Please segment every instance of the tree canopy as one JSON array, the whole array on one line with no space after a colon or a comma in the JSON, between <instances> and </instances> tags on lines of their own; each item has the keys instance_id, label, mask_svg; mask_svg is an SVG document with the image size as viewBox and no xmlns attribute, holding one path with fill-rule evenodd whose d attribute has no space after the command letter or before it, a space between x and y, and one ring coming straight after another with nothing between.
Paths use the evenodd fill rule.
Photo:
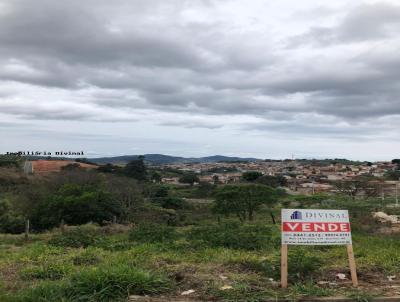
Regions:
<instances>
[{"instance_id":1,"label":"tree canopy","mask_svg":"<svg viewBox=\"0 0 400 302\"><path fill-rule=\"evenodd\" d=\"M107 221L111 221L114 215L120 216L122 208L121 203L114 200L111 194L97 188L89 186L83 186L72 184L66 184L55 194L48 197L37 204L30 214L30 218L34 227L38 229L47 229L53 227L58 226L62 219L68 224L77 225L92 222L96 222L101 224Z\"/></svg>"},{"instance_id":2,"label":"tree canopy","mask_svg":"<svg viewBox=\"0 0 400 302\"><path fill-rule=\"evenodd\" d=\"M179 182L182 183L190 184L192 187L195 182L199 182L199 180L198 176L194 173L185 173L184 175L179 178Z\"/></svg>"},{"instance_id":3,"label":"tree canopy","mask_svg":"<svg viewBox=\"0 0 400 302\"><path fill-rule=\"evenodd\" d=\"M142 181L146 181L147 179L147 168L144 162L144 157L139 155L138 159L130 161L125 167L124 170L124 174L129 177L131 177L137 180Z\"/></svg>"},{"instance_id":4,"label":"tree canopy","mask_svg":"<svg viewBox=\"0 0 400 302\"><path fill-rule=\"evenodd\" d=\"M255 181L260 178L263 174L261 172L255 171L247 171L249 172L244 172L242 175L242 179L246 181L251 182Z\"/></svg>"},{"instance_id":5,"label":"tree canopy","mask_svg":"<svg viewBox=\"0 0 400 302\"><path fill-rule=\"evenodd\" d=\"M263 205L267 205L271 207L277 203L279 197L283 195L283 191L263 185L255 184L242 184L240 185L227 185L219 189L216 194L216 198L214 206L214 210L216 213L229 215L230 214L235 214L241 221L254 219L255 212Z\"/></svg>"}]
</instances>

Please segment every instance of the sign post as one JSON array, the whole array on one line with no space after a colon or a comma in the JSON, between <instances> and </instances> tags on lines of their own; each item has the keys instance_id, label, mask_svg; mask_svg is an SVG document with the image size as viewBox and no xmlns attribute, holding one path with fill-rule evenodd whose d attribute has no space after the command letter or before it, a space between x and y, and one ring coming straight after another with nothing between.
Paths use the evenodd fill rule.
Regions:
<instances>
[{"instance_id":1,"label":"sign post","mask_svg":"<svg viewBox=\"0 0 400 302\"><path fill-rule=\"evenodd\" d=\"M288 245L286 244L282 244L281 249L281 287L283 288L287 288L288 284Z\"/></svg>"},{"instance_id":2,"label":"sign post","mask_svg":"<svg viewBox=\"0 0 400 302\"><path fill-rule=\"evenodd\" d=\"M358 284L356 268L352 244L350 225L348 211L346 210L288 209L282 209L281 222L282 220L282 238L281 261L281 288L287 288L288 264L288 245L346 245L349 260L349 264L353 286L357 288Z\"/></svg>"}]
</instances>

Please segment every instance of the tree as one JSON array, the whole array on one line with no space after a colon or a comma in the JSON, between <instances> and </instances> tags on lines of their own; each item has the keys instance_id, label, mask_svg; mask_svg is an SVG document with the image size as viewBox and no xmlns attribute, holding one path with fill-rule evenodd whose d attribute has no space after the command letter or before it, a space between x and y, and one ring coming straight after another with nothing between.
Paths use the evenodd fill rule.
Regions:
<instances>
[{"instance_id":1,"label":"tree","mask_svg":"<svg viewBox=\"0 0 400 302\"><path fill-rule=\"evenodd\" d=\"M24 231L25 225L25 220L22 216L15 212L11 205L11 204L8 200L0 198L0 233L11 233L16 234L21 233Z\"/></svg>"},{"instance_id":2,"label":"tree","mask_svg":"<svg viewBox=\"0 0 400 302\"><path fill-rule=\"evenodd\" d=\"M215 185L219 184L220 180L219 182L219 176L217 175L213 175L212 179L213 177L213 181L214 185Z\"/></svg>"},{"instance_id":3,"label":"tree","mask_svg":"<svg viewBox=\"0 0 400 302\"><path fill-rule=\"evenodd\" d=\"M161 199L157 202L161 205L161 207L168 209L173 209L177 210L179 209L183 209L187 204L185 200L179 197L165 197Z\"/></svg>"},{"instance_id":4,"label":"tree","mask_svg":"<svg viewBox=\"0 0 400 302\"><path fill-rule=\"evenodd\" d=\"M21 158L15 155L0 155L0 167L13 167L18 168L21 166L21 162L22 162Z\"/></svg>"},{"instance_id":5,"label":"tree","mask_svg":"<svg viewBox=\"0 0 400 302\"><path fill-rule=\"evenodd\" d=\"M116 173L120 171L121 169L121 167L107 163L107 164L99 166L97 169L97 172L108 173Z\"/></svg>"},{"instance_id":6,"label":"tree","mask_svg":"<svg viewBox=\"0 0 400 302\"><path fill-rule=\"evenodd\" d=\"M392 170L394 171L389 171L385 173L385 178L388 180L399 180L400 178L400 170Z\"/></svg>"},{"instance_id":7,"label":"tree","mask_svg":"<svg viewBox=\"0 0 400 302\"><path fill-rule=\"evenodd\" d=\"M195 182L199 182L199 180L198 176L194 173L186 173L178 179L180 183L191 184L189 185L193 186Z\"/></svg>"},{"instance_id":8,"label":"tree","mask_svg":"<svg viewBox=\"0 0 400 302\"><path fill-rule=\"evenodd\" d=\"M142 205L144 201L143 194L143 189L137 180L123 176L113 175L107 175L102 186L106 191L112 194L113 199L121 203L124 209L123 214L123 219L129 219L130 214L135 211L138 207Z\"/></svg>"},{"instance_id":9,"label":"tree","mask_svg":"<svg viewBox=\"0 0 400 302\"><path fill-rule=\"evenodd\" d=\"M198 186L197 187L197 191L196 189L193 193L193 197L200 198L206 198L210 197L213 193L214 191L215 185L212 184L208 182L204 182L200 181Z\"/></svg>"},{"instance_id":10,"label":"tree","mask_svg":"<svg viewBox=\"0 0 400 302\"><path fill-rule=\"evenodd\" d=\"M131 177L140 181L146 181L147 179L147 168L144 162L144 156L139 156L138 159L130 161L125 167L124 170L124 174L129 177Z\"/></svg>"},{"instance_id":11,"label":"tree","mask_svg":"<svg viewBox=\"0 0 400 302\"><path fill-rule=\"evenodd\" d=\"M249 182L253 182L260 178L263 174L261 172L255 171L247 171L249 172L244 172L242 175L242 179Z\"/></svg>"},{"instance_id":12,"label":"tree","mask_svg":"<svg viewBox=\"0 0 400 302\"><path fill-rule=\"evenodd\" d=\"M77 162L89 164L98 166L97 165L97 164L93 162L92 163L89 159L85 158L76 158L75 161Z\"/></svg>"},{"instance_id":13,"label":"tree","mask_svg":"<svg viewBox=\"0 0 400 302\"><path fill-rule=\"evenodd\" d=\"M350 180L337 181L333 182L335 189L339 192L349 196L350 197L354 200L358 194L363 193L367 196L373 196L375 195L377 191L376 186L369 183L368 179L360 178L356 179Z\"/></svg>"},{"instance_id":14,"label":"tree","mask_svg":"<svg viewBox=\"0 0 400 302\"><path fill-rule=\"evenodd\" d=\"M266 175L259 177L256 181L257 183L265 185L272 187L276 187L285 186L287 185L287 181L285 177L281 176L275 176Z\"/></svg>"},{"instance_id":15,"label":"tree","mask_svg":"<svg viewBox=\"0 0 400 302\"><path fill-rule=\"evenodd\" d=\"M63 218L67 224L78 225L90 222L102 223L113 220L113 216L120 216L122 211L121 204L113 198L111 194L97 188L88 186L83 186L71 184L66 184L55 194L37 203L36 207L31 211L30 218L34 227L39 230L48 229L57 226Z\"/></svg>"},{"instance_id":16,"label":"tree","mask_svg":"<svg viewBox=\"0 0 400 302\"><path fill-rule=\"evenodd\" d=\"M81 169L80 165L78 164L80 163L69 163L71 164L67 164L66 166L61 167L61 171L62 170L72 171Z\"/></svg>"},{"instance_id":17,"label":"tree","mask_svg":"<svg viewBox=\"0 0 400 302\"><path fill-rule=\"evenodd\" d=\"M283 192L264 185L254 184L242 184L240 185L227 185L221 188L216 194L216 198L214 206L214 212L227 215L234 214L243 222L247 219L251 221L254 219L255 212L263 205L268 205L271 209Z\"/></svg>"},{"instance_id":18,"label":"tree","mask_svg":"<svg viewBox=\"0 0 400 302\"><path fill-rule=\"evenodd\" d=\"M162 178L161 174L157 171L153 171L151 174L151 180L156 183L161 183L162 179Z\"/></svg>"}]
</instances>

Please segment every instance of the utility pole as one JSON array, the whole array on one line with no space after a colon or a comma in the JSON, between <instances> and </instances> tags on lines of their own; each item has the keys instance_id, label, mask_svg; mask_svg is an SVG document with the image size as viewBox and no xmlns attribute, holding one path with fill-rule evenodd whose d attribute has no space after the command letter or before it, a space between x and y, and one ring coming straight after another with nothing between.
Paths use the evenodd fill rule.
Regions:
<instances>
[{"instance_id":1,"label":"utility pole","mask_svg":"<svg viewBox=\"0 0 400 302\"><path fill-rule=\"evenodd\" d=\"M312 195L316 194L315 193L314 180L314 178L312 178Z\"/></svg>"},{"instance_id":2,"label":"utility pole","mask_svg":"<svg viewBox=\"0 0 400 302\"><path fill-rule=\"evenodd\" d=\"M396 186L395 191L396 206L397 207L399 206L398 195L398 182L400 181L397 181L395 185Z\"/></svg>"}]
</instances>

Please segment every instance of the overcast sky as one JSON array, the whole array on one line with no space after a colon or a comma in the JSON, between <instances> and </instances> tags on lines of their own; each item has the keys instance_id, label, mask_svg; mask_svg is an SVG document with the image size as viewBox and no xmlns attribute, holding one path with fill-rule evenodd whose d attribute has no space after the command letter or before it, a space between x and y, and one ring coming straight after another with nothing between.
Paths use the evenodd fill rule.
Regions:
<instances>
[{"instance_id":1,"label":"overcast sky","mask_svg":"<svg viewBox=\"0 0 400 302\"><path fill-rule=\"evenodd\" d=\"M9 151L84 151L88 157L128 154L160 153L184 156L201 156L217 154L266 158L309 158L342 157L367 160L382 160L400 157L400 4L396 1L343 1L281 0L277 1L183 0L71 0L65 1L43 0L0 0L0 154Z\"/></svg>"}]
</instances>

